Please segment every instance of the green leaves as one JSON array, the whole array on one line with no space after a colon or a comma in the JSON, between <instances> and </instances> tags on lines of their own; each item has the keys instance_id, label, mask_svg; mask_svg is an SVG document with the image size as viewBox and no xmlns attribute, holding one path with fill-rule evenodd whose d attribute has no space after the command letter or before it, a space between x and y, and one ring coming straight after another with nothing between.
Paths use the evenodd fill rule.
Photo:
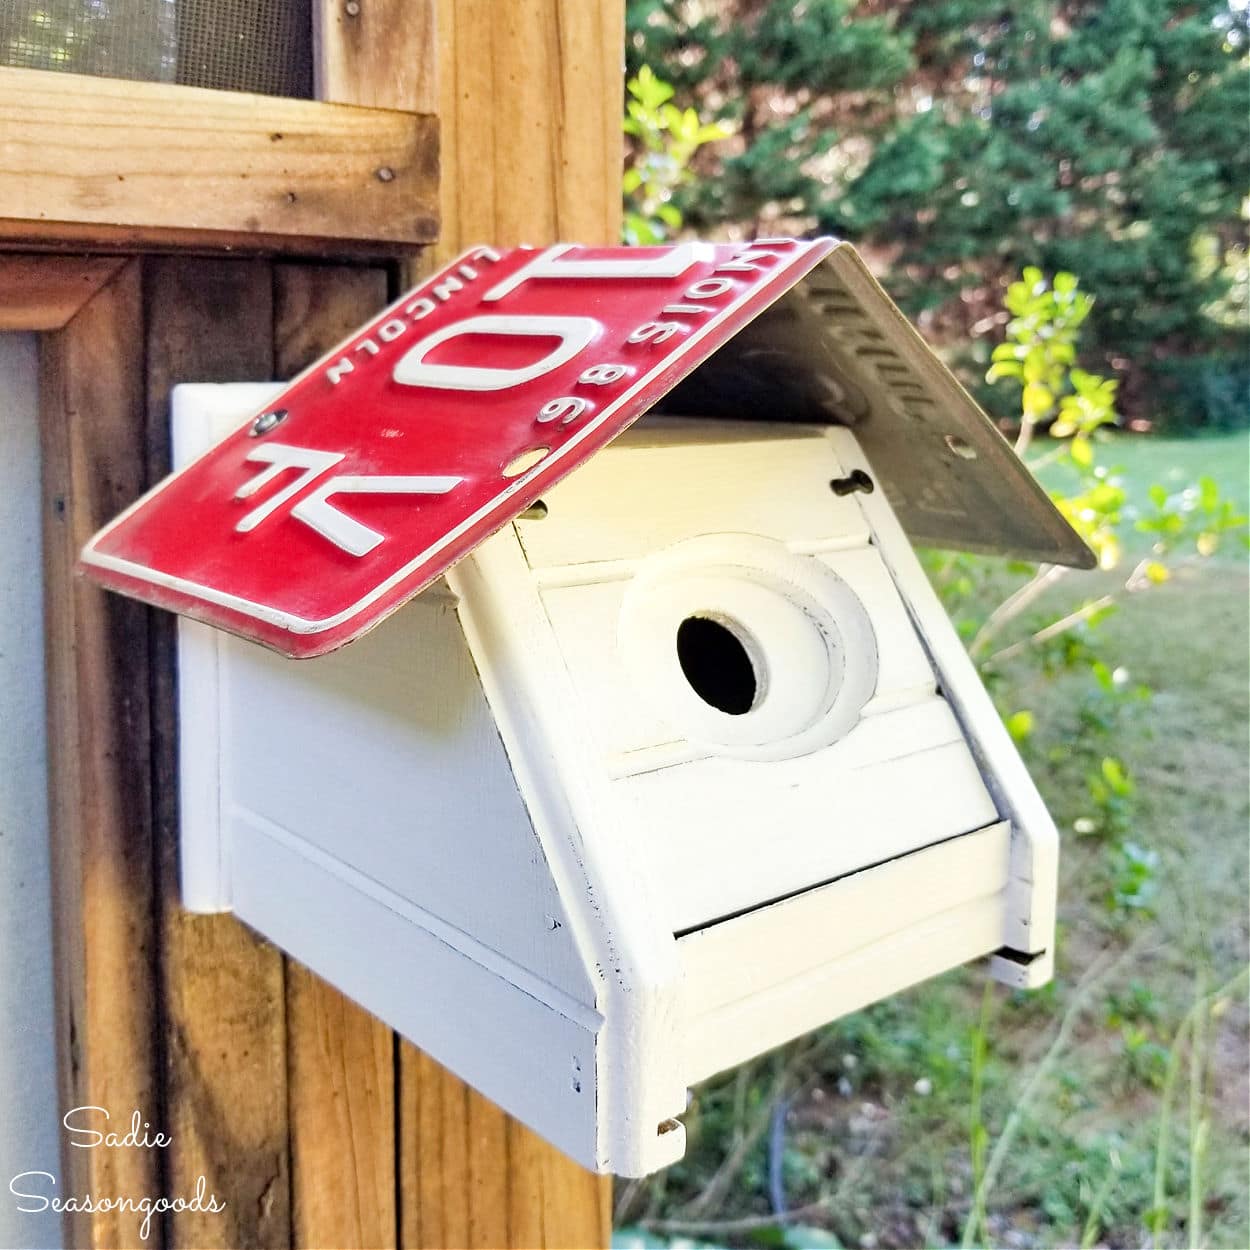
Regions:
<instances>
[{"instance_id":1,"label":"green leaves","mask_svg":"<svg viewBox=\"0 0 1250 1250\"><path fill-rule=\"evenodd\" d=\"M627 88L633 98L630 104L631 111L635 106L642 115L655 114L663 104L675 96L674 88L668 83L660 79L649 66L643 65L635 77L627 82Z\"/></svg>"},{"instance_id":2,"label":"green leaves","mask_svg":"<svg viewBox=\"0 0 1250 1250\"><path fill-rule=\"evenodd\" d=\"M1070 272L1060 272L1049 282L1039 267L1027 266L1019 279L1008 286L1004 304L1014 314L1007 327L1007 341L994 348L986 378L991 383L1006 379L1020 388L1021 430L1018 451L1026 450L1035 428L1058 414L1050 432L1056 437L1076 436L1069 448L1069 455L1080 468L1092 468L1095 459L1087 438L1098 426L1115 421L1115 381L1089 374L1075 366L1077 334L1093 306L1093 298L1079 289L1079 280Z\"/></svg>"},{"instance_id":3,"label":"green leaves","mask_svg":"<svg viewBox=\"0 0 1250 1250\"><path fill-rule=\"evenodd\" d=\"M693 181L689 163L702 145L727 137L729 130L719 123L703 124L694 108L681 109L672 103L674 88L645 65L627 83L628 97L622 131L633 139L631 162L623 174L622 188L626 206L623 235L626 242L637 245L661 243L682 229L683 215L672 197L676 189Z\"/></svg>"},{"instance_id":4,"label":"green leaves","mask_svg":"<svg viewBox=\"0 0 1250 1250\"><path fill-rule=\"evenodd\" d=\"M1225 497L1214 479L1204 475L1194 484L1176 493L1170 493L1160 484L1153 484L1148 492L1151 508L1137 517L1135 530L1153 536L1155 558L1144 570L1145 577L1154 585L1167 579L1166 566L1160 561L1168 555L1183 552L1205 558L1215 554L1228 539L1239 538L1246 544L1250 517L1232 500Z\"/></svg>"}]
</instances>

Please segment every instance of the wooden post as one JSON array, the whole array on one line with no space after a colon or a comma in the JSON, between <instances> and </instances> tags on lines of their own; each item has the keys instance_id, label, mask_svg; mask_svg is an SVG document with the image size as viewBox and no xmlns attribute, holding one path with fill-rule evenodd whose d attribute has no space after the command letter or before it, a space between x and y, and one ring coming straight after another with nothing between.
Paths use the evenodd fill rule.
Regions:
<instances>
[{"instance_id":1,"label":"wooden post","mask_svg":"<svg viewBox=\"0 0 1250 1250\"><path fill-rule=\"evenodd\" d=\"M230 916L194 916L181 906L178 881L174 624L167 614L153 614L151 635L154 786L167 1126L174 1143L164 1153L166 1194L193 1194L199 1177L227 1204L223 1213L171 1213L167 1223L168 1246L285 1245L290 1236L283 968L280 953L252 936ZM171 387L181 381L268 380L273 372L271 269L266 263L170 258L146 262L147 451L152 481L169 472L169 407Z\"/></svg>"},{"instance_id":2,"label":"wooden post","mask_svg":"<svg viewBox=\"0 0 1250 1250\"><path fill-rule=\"evenodd\" d=\"M580 0L423 0L366 0L353 15L333 0L318 0L317 94L335 102L440 113L443 233L439 248L421 258L422 268L449 258L473 243L615 242L620 234L621 114L624 18L623 0L589 3ZM398 1179L400 1244L406 1247L514 1247L606 1245L610 1235L610 1183L583 1171L414 1048L403 1042L399 1048ZM363 1051L367 1026L325 986L305 988L311 1004L342 1022L333 1046ZM437 29L436 63L410 51Z\"/></svg>"},{"instance_id":3,"label":"wooden post","mask_svg":"<svg viewBox=\"0 0 1250 1250\"><path fill-rule=\"evenodd\" d=\"M106 594L73 576L78 550L92 532L138 495L146 484L142 420L143 344L132 328L141 322L140 265L124 264L42 343L39 403L42 440L49 769L59 1097L62 1114L76 1107L108 1105L124 1115L133 1107L161 1113L156 1010L152 991L157 957L152 902L147 614L141 606ZM65 1150L62 1183L65 1193L159 1194L159 1160L154 1151ZM66 1223L66 1240L75 1247L123 1245L135 1239L131 1216L74 1214ZM44 306L31 321L46 325L55 311Z\"/></svg>"}]
</instances>

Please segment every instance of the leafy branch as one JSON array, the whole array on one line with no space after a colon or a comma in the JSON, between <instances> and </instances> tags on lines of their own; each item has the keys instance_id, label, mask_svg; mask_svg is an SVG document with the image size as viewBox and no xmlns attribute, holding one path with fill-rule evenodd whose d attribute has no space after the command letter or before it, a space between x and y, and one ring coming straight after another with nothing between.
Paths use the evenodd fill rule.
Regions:
<instances>
[{"instance_id":1,"label":"leafy branch","mask_svg":"<svg viewBox=\"0 0 1250 1250\"><path fill-rule=\"evenodd\" d=\"M623 232L625 242L636 245L662 243L682 228L682 214L673 197L676 189L693 181L691 163L700 146L728 137L730 130L720 123L703 124L694 108L681 109L671 102L675 88L657 77L647 65L626 83L629 97L622 129L632 140L629 162L623 177L623 191L626 205Z\"/></svg>"}]
</instances>

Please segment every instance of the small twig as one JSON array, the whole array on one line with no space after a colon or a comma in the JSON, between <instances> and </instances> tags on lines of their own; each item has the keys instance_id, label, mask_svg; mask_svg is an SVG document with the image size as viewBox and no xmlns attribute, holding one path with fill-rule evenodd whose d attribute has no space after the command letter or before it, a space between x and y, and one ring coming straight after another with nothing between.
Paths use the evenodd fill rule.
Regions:
<instances>
[{"instance_id":1,"label":"small twig","mask_svg":"<svg viewBox=\"0 0 1250 1250\"><path fill-rule=\"evenodd\" d=\"M737 1136L733 1146L702 1190L682 1208L683 1214L692 1217L697 1217L718 1208L750 1154L768 1130L771 1123L773 1099L769 1099L749 1126ZM813 1047L809 1044L798 1048L790 1057L773 1083L774 1099L780 1099L793 1092L796 1073L809 1056Z\"/></svg>"},{"instance_id":2,"label":"small twig","mask_svg":"<svg viewBox=\"0 0 1250 1250\"><path fill-rule=\"evenodd\" d=\"M989 667L1015 657L1034 646L1061 635L1116 601L1116 592L1104 595L1071 612L1032 634L993 653L982 662L983 667ZM1153 584L1146 575L1146 567L1154 561L1149 556L1139 561L1125 580L1122 592L1133 594L1151 588Z\"/></svg>"},{"instance_id":3,"label":"small twig","mask_svg":"<svg viewBox=\"0 0 1250 1250\"><path fill-rule=\"evenodd\" d=\"M613 1223L617 1226L628 1223L633 1208L639 1196L647 1186L647 1178L632 1179L622 1187L621 1193L614 1207L613 1214Z\"/></svg>"},{"instance_id":4,"label":"small twig","mask_svg":"<svg viewBox=\"0 0 1250 1250\"><path fill-rule=\"evenodd\" d=\"M1036 459L1028 462L1027 466L1032 473L1036 477L1041 470L1064 456L1068 449L1068 443L1059 442L1052 449Z\"/></svg>"},{"instance_id":5,"label":"small twig","mask_svg":"<svg viewBox=\"0 0 1250 1250\"><path fill-rule=\"evenodd\" d=\"M1042 565L1031 579L1005 599L990 615L974 637L969 647L969 654L975 657L1002 628L1039 597L1068 571L1065 567L1057 565Z\"/></svg>"},{"instance_id":6,"label":"small twig","mask_svg":"<svg viewBox=\"0 0 1250 1250\"><path fill-rule=\"evenodd\" d=\"M1022 417L1021 424L1014 447L1016 455L1022 459L1030 446L1037 422L1027 417Z\"/></svg>"},{"instance_id":7,"label":"small twig","mask_svg":"<svg viewBox=\"0 0 1250 1250\"><path fill-rule=\"evenodd\" d=\"M982 667L989 667L1015 657L1034 646L1058 636L1079 624L1103 608L1114 602L1114 595L1104 595L1098 599L1090 602L1029 636L993 653L982 662Z\"/></svg>"},{"instance_id":8,"label":"small twig","mask_svg":"<svg viewBox=\"0 0 1250 1250\"><path fill-rule=\"evenodd\" d=\"M1189 1076L1190 1080L1189 1099L1189 1197L1187 1241L1196 1250L1202 1248L1202 1167L1204 1159L1207 1128L1205 1117L1205 1082L1204 1063L1206 1056L1206 1038L1209 1010L1204 1010L1195 1015L1190 1048ZM1205 984L1204 973L1198 970L1198 985L1200 997Z\"/></svg>"}]
</instances>

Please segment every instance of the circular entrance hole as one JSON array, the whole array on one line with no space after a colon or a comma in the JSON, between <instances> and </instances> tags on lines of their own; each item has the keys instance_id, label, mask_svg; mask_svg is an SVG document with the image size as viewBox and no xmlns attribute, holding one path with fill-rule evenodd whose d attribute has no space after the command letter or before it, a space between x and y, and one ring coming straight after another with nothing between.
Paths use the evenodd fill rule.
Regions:
<instances>
[{"instance_id":1,"label":"circular entrance hole","mask_svg":"<svg viewBox=\"0 0 1250 1250\"><path fill-rule=\"evenodd\" d=\"M691 687L704 702L729 715L743 715L752 709L757 699L758 685L754 666L743 642L732 629L710 617L692 616L683 620L677 628L676 651L682 672Z\"/></svg>"}]
</instances>

